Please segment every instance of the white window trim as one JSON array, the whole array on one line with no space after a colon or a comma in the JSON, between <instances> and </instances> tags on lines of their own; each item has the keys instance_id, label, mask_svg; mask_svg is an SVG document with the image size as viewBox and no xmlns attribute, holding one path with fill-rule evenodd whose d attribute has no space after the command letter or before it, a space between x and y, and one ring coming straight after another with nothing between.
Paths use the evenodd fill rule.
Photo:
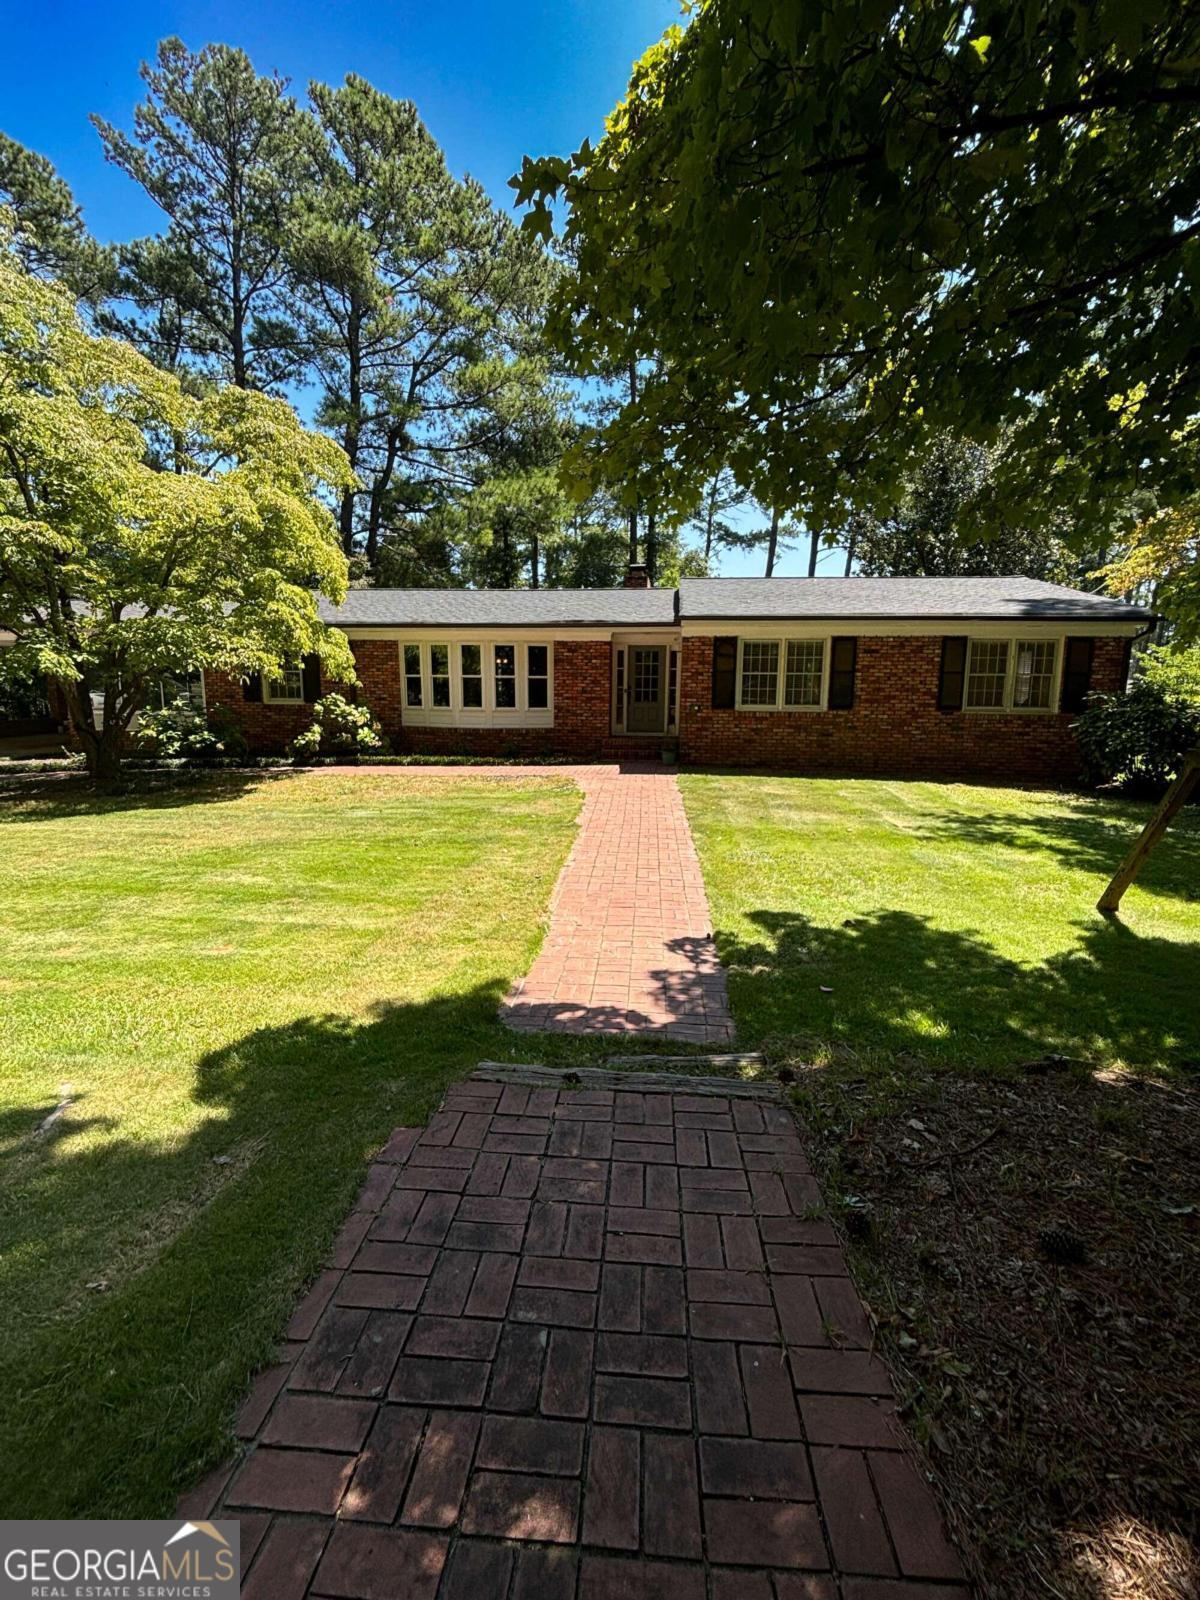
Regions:
<instances>
[{"instance_id":1,"label":"white window trim","mask_svg":"<svg viewBox=\"0 0 1200 1600\"><path fill-rule=\"evenodd\" d=\"M832 635L795 634L789 633L769 636L738 636L735 709L749 714L760 713L808 714L826 711L828 707L831 643ZM821 690L819 703L791 705L784 703L786 680L786 664L787 646L790 641L813 643L814 639L822 644ZM776 697L774 704L743 704L742 697L744 645L748 642L756 645L774 643L778 648L778 661Z\"/></svg>"},{"instance_id":2,"label":"white window trim","mask_svg":"<svg viewBox=\"0 0 1200 1600\"><path fill-rule=\"evenodd\" d=\"M304 682L302 665L287 663L286 668L299 672L300 682L299 692L296 696L288 695L275 694L272 679L265 672L262 676L263 701L270 704L283 705L304 705Z\"/></svg>"},{"instance_id":3,"label":"white window trim","mask_svg":"<svg viewBox=\"0 0 1200 1600\"><path fill-rule=\"evenodd\" d=\"M437 727L552 728L554 724L555 664L553 640L541 638L517 638L480 632L472 634L456 629L453 634L435 634L397 641L401 691L401 724L414 727ZM495 647L515 646L517 699L515 707L501 707L496 704ZM462 645L478 644L481 650L483 706L464 706L462 696ZM531 645L547 649L547 707L531 707L528 702L528 653ZM432 692L431 650L440 645L448 650L450 669L450 706L434 706ZM422 704L419 708L407 705L404 648L405 644L417 646L421 658Z\"/></svg>"},{"instance_id":4,"label":"white window trim","mask_svg":"<svg viewBox=\"0 0 1200 1600\"><path fill-rule=\"evenodd\" d=\"M1003 636L967 634L967 651L964 674L962 711L966 714L986 716L1007 715L1042 717L1057 714L1061 699L1061 683L1065 652L1065 635L1048 636L1022 632ZM1030 643L1052 645L1054 656L1048 705L1043 706L1021 706L1013 703L1018 645ZM1006 643L1008 647L1003 698L1003 704L996 706L973 706L968 703L972 647L977 643Z\"/></svg>"}]
</instances>

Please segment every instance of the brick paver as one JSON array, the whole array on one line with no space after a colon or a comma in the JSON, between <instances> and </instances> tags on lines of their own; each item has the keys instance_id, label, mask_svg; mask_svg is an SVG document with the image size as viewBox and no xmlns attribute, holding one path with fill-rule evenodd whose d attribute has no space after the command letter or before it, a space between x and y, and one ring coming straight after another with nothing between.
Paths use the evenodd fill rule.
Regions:
<instances>
[{"instance_id":1,"label":"brick paver","mask_svg":"<svg viewBox=\"0 0 1200 1600\"><path fill-rule=\"evenodd\" d=\"M733 1036L724 971L717 956L703 879L675 774L658 768L584 766L568 769L585 791L579 833L553 894L549 932L529 974L515 987L502 1008L503 1021L521 1030L599 1033L651 1032L673 1039L715 1044L729 1043Z\"/></svg>"},{"instance_id":2,"label":"brick paver","mask_svg":"<svg viewBox=\"0 0 1200 1600\"><path fill-rule=\"evenodd\" d=\"M787 1109L771 1102L670 1093L530 1088L475 1079L454 1087L426 1130L397 1130L371 1170L358 1205L290 1325L282 1357L256 1380L238 1423L246 1453L184 1499L187 1516L238 1516L243 1524L244 1593L253 1600L467 1600L966 1600L967 1590L934 1501L896 1422L888 1383Z\"/></svg>"}]
</instances>

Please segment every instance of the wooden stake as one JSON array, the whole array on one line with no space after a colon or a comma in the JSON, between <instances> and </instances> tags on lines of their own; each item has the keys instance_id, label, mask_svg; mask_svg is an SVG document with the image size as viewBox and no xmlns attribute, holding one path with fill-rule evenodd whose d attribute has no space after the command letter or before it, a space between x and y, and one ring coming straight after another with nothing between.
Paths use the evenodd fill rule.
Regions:
<instances>
[{"instance_id":1,"label":"wooden stake","mask_svg":"<svg viewBox=\"0 0 1200 1600\"><path fill-rule=\"evenodd\" d=\"M1180 773L1169 788L1097 904L1097 909L1108 916L1117 913L1124 893L1137 877L1154 846L1200 782L1200 745L1186 755Z\"/></svg>"}]
</instances>

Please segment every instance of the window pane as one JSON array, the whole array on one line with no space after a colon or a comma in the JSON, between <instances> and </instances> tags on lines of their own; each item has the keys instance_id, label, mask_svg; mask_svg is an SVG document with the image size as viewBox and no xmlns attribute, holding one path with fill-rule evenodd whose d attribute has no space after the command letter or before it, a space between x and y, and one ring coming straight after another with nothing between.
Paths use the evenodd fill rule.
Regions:
<instances>
[{"instance_id":1,"label":"window pane","mask_svg":"<svg viewBox=\"0 0 1200 1600\"><path fill-rule=\"evenodd\" d=\"M414 643L406 643L403 648L405 680L405 702L408 707L420 708L423 703L420 645Z\"/></svg>"},{"instance_id":2,"label":"window pane","mask_svg":"<svg viewBox=\"0 0 1200 1600\"><path fill-rule=\"evenodd\" d=\"M297 665L289 665L284 667L282 674L279 678L270 680L269 696L272 701L300 701L303 697L303 681L301 668Z\"/></svg>"},{"instance_id":3,"label":"window pane","mask_svg":"<svg viewBox=\"0 0 1200 1600\"><path fill-rule=\"evenodd\" d=\"M972 640L969 653L966 705L971 708L1003 708L1008 658L1008 641L990 641Z\"/></svg>"},{"instance_id":4,"label":"window pane","mask_svg":"<svg viewBox=\"0 0 1200 1600\"><path fill-rule=\"evenodd\" d=\"M431 644L430 649L432 703L436 707L449 707L451 703L451 689L449 673L449 646L445 644Z\"/></svg>"},{"instance_id":5,"label":"window pane","mask_svg":"<svg viewBox=\"0 0 1200 1600\"><path fill-rule=\"evenodd\" d=\"M538 678L530 677L528 685L528 704L531 709L545 709L548 705L548 680L543 677Z\"/></svg>"},{"instance_id":6,"label":"window pane","mask_svg":"<svg viewBox=\"0 0 1200 1600\"><path fill-rule=\"evenodd\" d=\"M546 645L528 645L528 670L530 677L546 677L548 672L548 650Z\"/></svg>"},{"instance_id":7,"label":"window pane","mask_svg":"<svg viewBox=\"0 0 1200 1600\"><path fill-rule=\"evenodd\" d=\"M494 646L495 703L499 709L516 708L516 646L511 644L503 644Z\"/></svg>"},{"instance_id":8,"label":"window pane","mask_svg":"<svg viewBox=\"0 0 1200 1600\"><path fill-rule=\"evenodd\" d=\"M477 644L463 644L460 648L460 670L463 708L477 709L483 707L482 653L481 646Z\"/></svg>"},{"instance_id":9,"label":"window pane","mask_svg":"<svg viewBox=\"0 0 1200 1600\"><path fill-rule=\"evenodd\" d=\"M792 640L787 643L784 694L784 704L788 706L820 706L821 699L824 645L821 640Z\"/></svg>"},{"instance_id":10,"label":"window pane","mask_svg":"<svg viewBox=\"0 0 1200 1600\"><path fill-rule=\"evenodd\" d=\"M1048 708L1050 704L1055 662L1055 645L1053 641L1019 641L1016 645L1013 697L1014 706L1026 708Z\"/></svg>"},{"instance_id":11,"label":"window pane","mask_svg":"<svg viewBox=\"0 0 1200 1600\"><path fill-rule=\"evenodd\" d=\"M777 641L747 641L743 643L741 690L741 704L749 706L774 706L777 702L779 645Z\"/></svg>"}]
</instances>

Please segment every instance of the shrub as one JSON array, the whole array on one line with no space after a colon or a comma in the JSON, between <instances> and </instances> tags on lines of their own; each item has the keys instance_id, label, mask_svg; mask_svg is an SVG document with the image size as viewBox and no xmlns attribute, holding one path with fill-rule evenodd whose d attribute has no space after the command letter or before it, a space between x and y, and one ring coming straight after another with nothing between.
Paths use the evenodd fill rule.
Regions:
<instances>
[{"instance_id":1,"label":"shrub","mask_svg":"<svg viewBox=\"0 0 1200 1600\"><path fill-rule=\"evenodd\" d=\"M1133 792L1160 792L1179 771L1184 754L1200 740L1200 706L1166 691L1160 684L1144 677L1123 695L1093 695L1074 726L1086 778L1094 784L1118 781Z\"/></svg>"},{"instance_id":2,"label":"shrub","mask_svg":"<svg viewBox=\"0 0 1200 1600\"><path fill-rule=\"evenodd\" d=\"M1183 649L1174 649L1167 646L1155 645L1146 649L1140 660L1140 677L1153 684L1170 697L1200 706L1200 643Z\"/></svg>"},{"instance_id":3,"label":"shrub","mask_svg":"<svg viewBox=\"0 0 1200 1600\"><path fill-rule=\"evenodd\" d=\"M310 727L299 733L289 746L289 752L296 761L300 762L320 756L337 755L369 756L386 752L388 747L379 723L367 706L353 703L336 693L327 695L313 704L314 719Z\"/></svg>"},{"instance_id":4,"label":"shrub","mask_svg":"<svg viewBox=\"0 0 1200 1600\"><path fill-rule=\"evenodd\" d=\"M196 707L188 696L182 695L164 707L147 710L141 716L133 731L134 743L155 756L164 759L212 760L243 756L247 748L243 734L227 710L221 706L208 713Z\"/></svg>"}]
</instances>

